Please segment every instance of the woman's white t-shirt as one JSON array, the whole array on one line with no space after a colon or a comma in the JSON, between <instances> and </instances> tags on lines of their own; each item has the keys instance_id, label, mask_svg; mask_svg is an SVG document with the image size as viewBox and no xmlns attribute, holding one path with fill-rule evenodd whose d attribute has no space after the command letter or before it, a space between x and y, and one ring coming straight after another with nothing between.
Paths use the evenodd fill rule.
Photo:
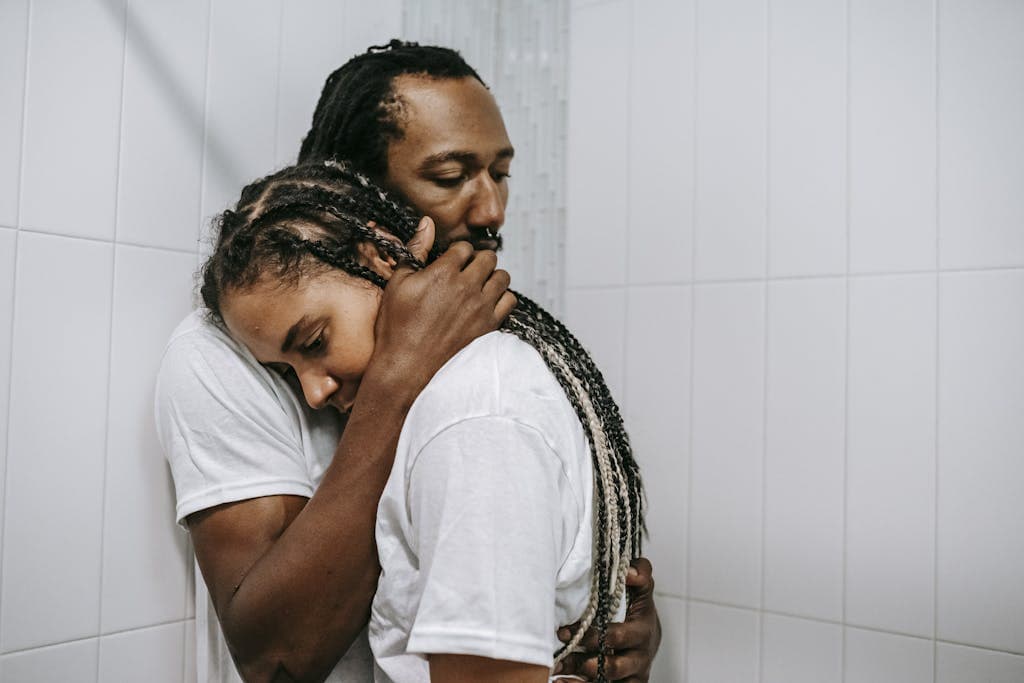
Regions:
<instances>
[{"instance_id":1,"label":"woman's white t-shirt","mask_svg":"<svg viewBox=\"0 0 1024 683\"><path fill-rule=\"evenodd\" d=\"M394 467L379 504L376 533L382 573L373 605L369 631L377 681L403 683L429 681L428 653L464 654L550 666L559 643L555 629L580 618L589 596L592 555L592 469L590 452L581 425L564 392L535 349L512 335L496 332L475 340L441 368L412 406L400 436Z\"/></svg>"}]
</instances>

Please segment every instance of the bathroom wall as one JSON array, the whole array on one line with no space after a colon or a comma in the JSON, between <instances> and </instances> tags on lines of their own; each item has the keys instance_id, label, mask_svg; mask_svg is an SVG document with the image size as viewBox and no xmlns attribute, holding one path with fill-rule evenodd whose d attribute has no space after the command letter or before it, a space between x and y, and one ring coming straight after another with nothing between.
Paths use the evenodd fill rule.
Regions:
<instances>
[{"instance_id":1,"label":"bathroom wall","mask_svg":"<svg viewBox=\"0 0 1024 683\"><path fill-rule=\"evenodd\" d=\"M622 403L648 484L650 541L665 634L654 680L669 682L1007 683L1024 680L1024 496L1024 146L1024 3L993 0L715 0L597 0L571 2L566 316L594 351Z\"/></svg>"},{"instance_id":2,"label":"bathroom wall","mask_svg":"<svg viewBox=\"0 0 1024 683\"><path fill-rule=\"evenodd\" d=\"M195 680L192 563L185 533L173 524L173 490L152 426L152 383L166 338L192 305L192 277L204 250L200 240L209 217L235 197L244 183L294 159L326 74L351 56L395 36L460 46L502 100L514 140L536 130L554 141L544 153L522 154L522 169L554 168L554 173L529 172L512 192L517 213L509 215L508 260L521 288L556 306L561 299L561 230L543 228L562 221L561 169L552 159L564 146L564 48L568 6L534 1L474 4L474 24L451 2L301 0L189 0L171 3L154 0L4 0L0 5L0 538L0 681L148 681L159 683ZM515 235L516 219L532 227Z\"/></svg>"}]
</instances>

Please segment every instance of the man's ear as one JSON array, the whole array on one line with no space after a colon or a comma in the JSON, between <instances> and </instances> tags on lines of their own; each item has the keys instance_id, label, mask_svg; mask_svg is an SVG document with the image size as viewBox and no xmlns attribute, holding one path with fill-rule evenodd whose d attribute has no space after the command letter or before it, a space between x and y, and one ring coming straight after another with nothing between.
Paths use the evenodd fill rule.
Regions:
<instances>
[{"instance_id":1,"label":"man's ear","mask_svg":"<svg viewBox=\"0 0 1024 683\"><path fill-rule=\"evenodd\" d=\"M375 243L368 241L362 241L357 246L360 264L369 268L385 279L390 279L397 264L394 258L386 253ZM401 245L400 240L393 235L379 228L375 222L371 221L367 224L378 236Z\"/></svg>"}]
</instances>

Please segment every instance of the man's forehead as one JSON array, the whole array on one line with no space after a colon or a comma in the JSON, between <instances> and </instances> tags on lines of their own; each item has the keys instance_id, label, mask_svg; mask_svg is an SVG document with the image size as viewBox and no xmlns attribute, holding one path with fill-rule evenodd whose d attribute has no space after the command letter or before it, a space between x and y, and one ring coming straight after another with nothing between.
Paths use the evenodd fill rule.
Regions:
<instances>
[{"instance_id":1,"label":"man's forehead","mask_svg":"<svg viewBox=\"0 0 1024 683\"><path fill-rule=\"evenodd\" d=\"M421 76L402 75L396 78L394 91L400 102L403 133L403 138L418 146L422 157L433 157L438 155L471 153L492 155L511 156L511 147L501 114L491 93L478 81L471 77L455 79L438 79Z\"/></svg>"}]
</instances>

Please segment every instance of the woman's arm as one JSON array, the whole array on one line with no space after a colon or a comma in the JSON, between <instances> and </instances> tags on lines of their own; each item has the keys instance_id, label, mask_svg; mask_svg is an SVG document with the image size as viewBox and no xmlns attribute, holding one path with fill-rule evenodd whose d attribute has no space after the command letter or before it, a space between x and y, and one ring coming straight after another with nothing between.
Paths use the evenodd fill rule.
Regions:
<instances>
[{"instance_id":1,"label":"woman's arm","mask_svg":"<svg viewBox=\"0 0 1024 683\"><path fill-rule=\"evenodd\" d=\"M469 341L496 328L515 303L507 291L508 275L494 270L494 253L483 252L475 258L469 245L458 243L428 268L416 273L400 268L385 291L379 320L377 346L333 461L313 497L269 496L211 508L188 517L198 561L238 669L246 680L320 680L328 674L366 623L379 572L374 537L376 505L391 468L398 436L409 406L436 370ZM255 449L272 445L253 444Z\"/></svg>"}]
</instances>

